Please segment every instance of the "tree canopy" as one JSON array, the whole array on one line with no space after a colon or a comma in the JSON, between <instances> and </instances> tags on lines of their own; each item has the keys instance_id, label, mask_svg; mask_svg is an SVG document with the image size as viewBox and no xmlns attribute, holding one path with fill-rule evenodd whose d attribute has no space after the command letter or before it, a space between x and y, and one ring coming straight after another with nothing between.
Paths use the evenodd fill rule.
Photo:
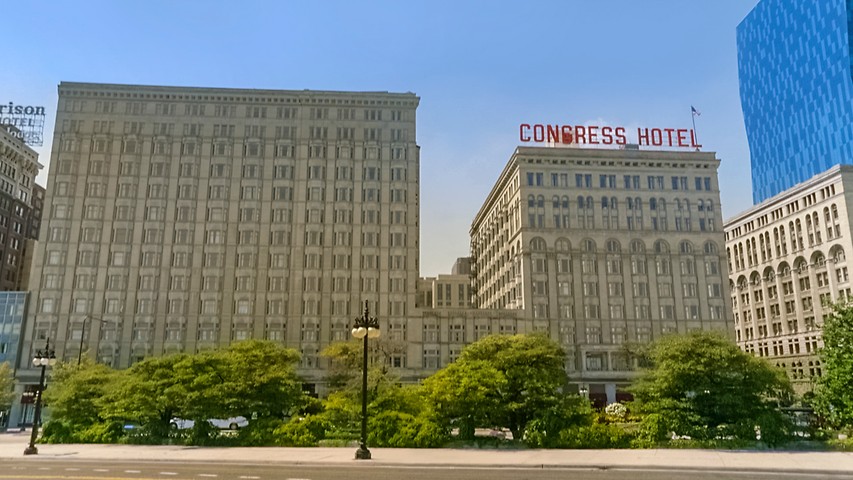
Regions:
<instances>
[{"instance_id":1,"label":"tree canopy","mask_svg":"<svg viewBox=\"0 0 853 480\"><path fill-rule=\"evenodd\" d=\"M0 365L0 410L4 409L10 405L14 397L12 389L14 382L13 372L11 367L8 362L2 362Z\"/></svg>"},{"instance_id":2,"label":"tree canopy","mask_svg":"<svg viewBox=\"0 0 853 480\"><path fill-rule=\"evenodd\" d=\"M635 397L634 406L650 416L648 420L656 422L659 437L671 432L699 439L710 439L729 436L754 440L756 425L760 428L764 439L770 441L775 430L784 430L785 419L776 406L778 401L790 398L792 392L790 384L783 371L772 366L765 361L742 351L729 339L716 332L695 332L687 335L667 336L651 345L648 354L651 367L643 372L630 389Z\"/></svg>"},{"instance_id":3,"label":"tree canopy","mask_svg":"<svg viewBox=\"0 0 853 480\"><path fill-rule=\"evenodd\" d=\"M427 394L439 417L456 419L463 426L508 428L512 431L515 438L520 438L527 423L541 412L549 409L562 398L561 388L567 383L564 367L565 355L560 346L544 335L496 335L487 337L467 346L457 361L436 374L425 382Z\"/></svg>"},{"instance_id":4,"label":"tree canopy","mask_svg":"<svg viewBox=\"0 0 853 480\"><path fill-rule=\"evenodd\" d=\"M120 372L88 360L80 366L60 363L55 369L45 400L51 405L53 419L67 427L60 433L74 432L100 423L113 425L134 424L153 439L170 436L172 419L177 418L195 420L194 432L203 437L210 435L209 419L241 416L258 420L286 418L293 408L304 403L300 379L296 376L294 366L299 358L298 353L271 342L252 340L234 344L225 349L208 351L195 354L179 354L148 358Z\"/></svg>"},{"instance_id":5,"label":"tree canopy","mask_svg":"<svg viewBox=\"0 0 853 480\"><path fill-rule=\"evenodd\" d=\"M828 315L824 316L822 331L824 346L819 352L822 365L822 374L818 381L816 392L815 405L816 411L822 415L832 426L841 427L853 425L853 304L835 304Z\"/></svg>"}]
</instances>

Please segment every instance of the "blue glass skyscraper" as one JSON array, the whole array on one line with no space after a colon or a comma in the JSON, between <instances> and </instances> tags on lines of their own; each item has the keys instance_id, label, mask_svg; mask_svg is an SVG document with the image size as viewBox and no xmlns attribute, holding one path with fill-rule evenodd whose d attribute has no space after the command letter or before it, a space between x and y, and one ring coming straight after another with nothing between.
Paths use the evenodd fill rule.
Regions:
<instances>
[{"instance_id":1,"label":"blue glass skyscraper","mask_svg":"<svg viewBox=\"0 0 853 480\"><path fill-rule=\"evenodd\" d=\"M737 28L737 36L740 94L752 164L753 200L757 203L781 192L837 164L853 164L853 19L853 0L762 0L747 16Z\"/></svg>"}]
</instances>

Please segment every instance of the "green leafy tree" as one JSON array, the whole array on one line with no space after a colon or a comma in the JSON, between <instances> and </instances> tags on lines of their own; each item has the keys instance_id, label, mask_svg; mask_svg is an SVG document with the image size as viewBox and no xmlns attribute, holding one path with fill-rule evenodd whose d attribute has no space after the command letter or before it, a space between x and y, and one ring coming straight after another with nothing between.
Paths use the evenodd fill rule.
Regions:
<instances>
[{"instance_id":1,"label":"green leafy tree","mask_svg":"<svg viewBox=\"0 0 853 480\"><path fill-rule=\"evenodd\" d=\"M86 427L104 421L100 400L113 385L120 374L108 366L96 363L87 357L80 365L63 362L59 362L53 367L49 384L44 393L44 402L50 406L51 412L51 421L62 421L77 428Z\"/></svg>"},{"instance_id":2,"label":"green leafy tree","mask_svg":"<svg viewBox=\"0 0 853 480\"><path fill-rule=\"evenodd\" d=\"M187 359L187 354L178 354L159 357L153 357L134 364L121 375L111 389L103 397L104 416L110 419L137 424L142 427L146 435L155 440L169 437L171 420L175 417L184 417L188 413L186 388L183 384L186 380L178 377L176 372L186 372L185 368L178 368L179 364Z\"/></svg>"},{"instance_id":3,"label":"green leafy tree","mask_svg":"<svg viewBox=\"0 0 853 480\"><path fill-rule=\"evenodd\" d=\"M353 338L348 341L334 342L323 349L321 356L329 359L329 366L326 379L332 389L350 389L361 388L361 372L363 361L363 340ZM406 347L404 342L383 337L375 338L368 341L368 361L371 377L375 375L383 377L389 374L393 375L390 365L390 359L392 355L404 352Z\"/></svg>"},{"instance_id":4,"label":"green leafy tree","mask_svg":"<svg viewBox=\"0 0 853 480\"><path fill-rule=\"evenodd\" d=\"M835 304L829 314L825 316L822 331L824 346L819 352L822 365L822 375L818 381L814 403L816 411L827 420L829 424L835 427L848 427L853 425L853 304Z\"/></svg>"},{"instance_id":5,"label":"green leafy tree","mask_svg":"<svg viewBox=\"0 0 853 480\"><path fill-rule=\"evenodd\" d=\"M423 388L436 420L441 424L458 428L458 438L465 440L473 440L476 427L495 426L493 413L502 407L500 392L509 388L505 375L489 362L480 360L456 361L424 380Z\"/></svg>"},{"instance_id":6,"label":"green leafy tree","mask_svg":"<svg viewBox=\"0 0 853 480\"><path fill-rule=\"evenodd\" d=\"M0 365L0 411L4 410L10 406L14 398L13 388L14 382L13 372L11 367L8 362L2 362Z\"/></svg>"},{"instance_id":7,"label":"green leafy tree","mask_svg":"<svg viewBox=\"0 0 853 480\"><path fill-rule=\"evenodd\" d=\"M505 427L510 429L516 439L521 438L527 423L558 404L563 396L560 392L566 381L564 366L565 354L558 344L543 335L517 335L509 336L498 335L487 337L466 347L457 361L427 380L430 404L434 405L438 418L458 422L461 436L466 437L473 435L473 427Z\"/></svg>"},{"instance_id":8,"label":"green leafy tree","mask_svg":"<svg viewBox=\"0 0 853 480\"><path fill-rule=\"evenodd\" d=\"M330 373L326 376L333 390L323 402L324 410L321 417L327 421L330 429L329 437L345 439L358 437L360 427L363 359L363 340L353 339L345 342L335 342L324 349L320 354L330 360ZM403 351L404 343L382 337L368 341L368 415L371 419L384 412L395 412L418 416L423 408L423 401L414 386L402 385L398 374L390 366L390 356Z\"/></svg>"},{"instance_id":9,"label":"green leafy tree","mask_svg":"<svg viewBox=\"0 0 853 480\"><path fill-rule=\"evenodd\" d=\"M731 436L745 440L755 440L757 426L765 442L772 445L784 441L788 423L785 416L778 410L778 401L791 398L792 392L790 384L783 371L771 366L764 360L743 352L729 339L716 332L697 332L686 335L674 335L665 337L650 346L648 358L652 366L641 374L631 388L635 398L634 406L647 415L646 419L653 424L645 425L641 430L654 437L647 440L662 440L670 432L702 440Z\"/></svg>"},{"instance_id":10,"label":"green leafy tree","mask_svg":"<svg viewBox=\"0 0 853 480\"><path fill-rule=\"evenodd\" d=\"M300 379L295 372L295 366L300 357L297 352L270 341L250 340L231 345L228 349L215 353L220 380L213 390L218 392L215 396L223 407L224 417L241 416L248 418L271 418L282 419L290 415L291 411L304 403Z\"/></svg>"},{"instance_id":11,"label":"green leafy tree","mask_svg":"<svg viewBox=\"0 0 853 480\"><path fill-rule=\"evenodd\" d=\"M569 394L563 396L549 408L538 411L537 416L527 423L523 439L526 445L535 448L599 448L591 446L583 446L569 440L571 438L579 438L578 431L592 426L595 418L595 414L588 399L577 395ZM609 444L600 448L612 448Z\"/></svg>"}]
</instances>

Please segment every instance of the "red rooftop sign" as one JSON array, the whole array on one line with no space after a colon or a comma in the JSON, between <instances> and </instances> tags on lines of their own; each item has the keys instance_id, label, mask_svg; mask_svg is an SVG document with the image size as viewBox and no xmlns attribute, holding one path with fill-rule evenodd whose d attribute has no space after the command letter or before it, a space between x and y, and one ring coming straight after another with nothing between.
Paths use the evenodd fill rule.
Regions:
<instances>
[{"instance_id":1,"label":"red rooftop sign","mask_svg":"<svg viewBox=\"0 0 853 480\"><path fill-rule=\"evenodd\" d=\"M629 141L624 127L619 127L588 125L563 125L521 124L519 130L519 138L521 142L573 144L578 145L626 145ZM697 143L694 129L656 128L641 128L636 129L636 137L630 142L641 146L689 148L699 149L703 146Z\"/></svg>"}]
</instances>

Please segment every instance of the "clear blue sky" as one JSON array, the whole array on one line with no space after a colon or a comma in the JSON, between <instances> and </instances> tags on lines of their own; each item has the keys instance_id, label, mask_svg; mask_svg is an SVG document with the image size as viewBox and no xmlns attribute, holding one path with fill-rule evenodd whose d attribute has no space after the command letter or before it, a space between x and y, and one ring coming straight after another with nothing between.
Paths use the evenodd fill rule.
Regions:
<instances>
[{"instance_id":1,"label":"clear blue sky","mask_svg":"<svg viewBox=\"0 0 853 480\"><path fill-rule=\"evenodd\" d=\"M724 218L751 207L749 156L738 95L735 28L758 0L681 0L447 1L443 0L381 1L181 1L175 0L115 1L57 0L53 1L6 1L2 7L3 67L0 71L0 101L49 107L47 141L51 138L58 82L73 81L219 87L414 92L422 98L418 112L418 143L421 147L421 273L428 276L449 272L454 259L468 254L468 232L471 221L518 143L518 125L523 122L569 124L590 122L629 126L690 127L692 104L701 112L696 128L705 151L716 151L723 164L719 171ZM42 163L49 164L49 144L40 149ZM46 184L46 170L39 179Z\"/></svg>"}]
</instances>

